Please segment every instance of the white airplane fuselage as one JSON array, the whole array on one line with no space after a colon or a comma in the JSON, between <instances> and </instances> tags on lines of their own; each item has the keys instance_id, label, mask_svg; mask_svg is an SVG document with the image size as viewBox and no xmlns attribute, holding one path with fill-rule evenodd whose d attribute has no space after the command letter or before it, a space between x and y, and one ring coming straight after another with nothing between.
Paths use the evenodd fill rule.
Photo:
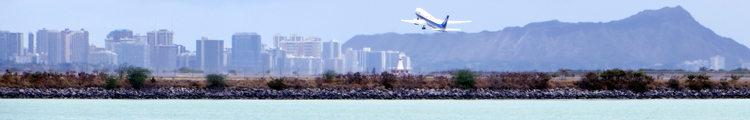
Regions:
<instances>
[{"instance_id":1,"label":"white airplane fuselage","mask_svg":"<svg viewBox=\"0 0 750 120\"><path fill-rule=\"evenodd\" d=\"M431 15L421 8L417 8L415 12L415 14L417 17L417 19L409 20L402 20L400 21L411 23L415 25L423 24L422 30L426 30L426 26L428 26L439 32L454 31L460 31L460 29L453 28L449 28L445 27L449 24L452 24L467 23L472 21L460 21L462 20L456 21L449 21L449 16L448 16L443 20L437 19Z\"/></svg>"},{"instance_id":2,"label":"white airplane fuselage","mask_svg":"<svg viewBox=\"0 0 750 120\"><path fill-rule=\"evenodd\" d=\"M446 27L444 26L446 25L440 23L443 23L443 20L440 20L435 18L431 15L425 11L421 8L417 8L415 13L418 18L419 19L424 20L426 25L433 28L434 29L438 29L443 30L440 32L445 32Z\"/></svg>"}]
</instances>

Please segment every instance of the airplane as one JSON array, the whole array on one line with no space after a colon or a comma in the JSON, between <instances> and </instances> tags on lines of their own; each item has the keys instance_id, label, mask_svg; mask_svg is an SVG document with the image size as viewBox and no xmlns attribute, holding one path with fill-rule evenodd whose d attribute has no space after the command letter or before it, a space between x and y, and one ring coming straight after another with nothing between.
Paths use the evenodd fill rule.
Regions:
<instances>
[{"instance_id":1,"label":"airplane","mask_svg":"<svg viewBox=\"0 0 750 120\"><path fill-rule=\"evenodd\" d=\"M421 8L416 8L416 13L417 19L411 20L400 20L404 22L412 23L415 25L423 24L422 30L426 30L425 25L432 27L434 31L435 30L440 32L455 31L460 31L460 29L450 28L446 28L447 25L450 24L467 23L472 21L448 21L449 15L447 16L446 17L444 21L435 18ZM443 24L438 24L441 23Z\"/></svg>"}]
</instances>

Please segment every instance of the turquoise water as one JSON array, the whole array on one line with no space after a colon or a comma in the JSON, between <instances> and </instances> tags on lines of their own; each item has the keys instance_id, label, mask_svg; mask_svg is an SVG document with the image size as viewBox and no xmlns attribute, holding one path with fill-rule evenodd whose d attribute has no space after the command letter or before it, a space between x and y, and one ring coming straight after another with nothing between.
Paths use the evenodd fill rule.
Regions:
<instances>
[{"instance_id":1,"label":"turquoise water","mask_svg":"<svg viewBox=\"0 0 750 120\"><path fill-rule=\"evenodd\" d=\"M402 119L537 119L577 120L582 119L655 119L659 120L668 119L680 120L691 119L750 119L750 100L744 99L686 100L661 99L657 100L106 100L54 99L0 99L0 119L135 119L283 119Z\"/></svg>"}]
</instances>

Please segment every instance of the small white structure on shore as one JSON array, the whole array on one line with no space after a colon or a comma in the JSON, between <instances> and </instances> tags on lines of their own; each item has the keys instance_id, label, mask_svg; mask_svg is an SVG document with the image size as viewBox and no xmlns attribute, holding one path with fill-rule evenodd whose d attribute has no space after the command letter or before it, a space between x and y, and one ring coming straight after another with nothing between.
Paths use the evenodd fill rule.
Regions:
<instances>
[{"instance_id":1,"label":"small white structure on shore","mask_svg":"<svg viewBox=\"0 0 750 120\"><path fill-rule=\"evenodd\" d=\"M391 70L391 73L399 76L406 75L410 75L410 70L404 68L403 66L402 59L399 59L397 66L397 69L393 70Z\"/></svg>"}]
</instances>

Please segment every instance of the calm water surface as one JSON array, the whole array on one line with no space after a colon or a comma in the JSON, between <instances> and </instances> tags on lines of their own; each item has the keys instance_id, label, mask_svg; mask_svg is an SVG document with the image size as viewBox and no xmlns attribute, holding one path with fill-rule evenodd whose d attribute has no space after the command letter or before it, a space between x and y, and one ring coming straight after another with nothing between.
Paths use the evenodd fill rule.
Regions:
<instances>
[{"instance_id":1,"label":"calm water surface","mask_svg":"<svg viewBox=\"0 0 750 120\"><path fill-rule=\"evenodd\" d=\"M358 119L494 119L547 119L568 120L591 119L673 119L677 120L694 119L750 119L750 99L684 100L540 100L107 100L31 99L0 99L0 119L135 119Z\"/></svg>"}]
</instances>

